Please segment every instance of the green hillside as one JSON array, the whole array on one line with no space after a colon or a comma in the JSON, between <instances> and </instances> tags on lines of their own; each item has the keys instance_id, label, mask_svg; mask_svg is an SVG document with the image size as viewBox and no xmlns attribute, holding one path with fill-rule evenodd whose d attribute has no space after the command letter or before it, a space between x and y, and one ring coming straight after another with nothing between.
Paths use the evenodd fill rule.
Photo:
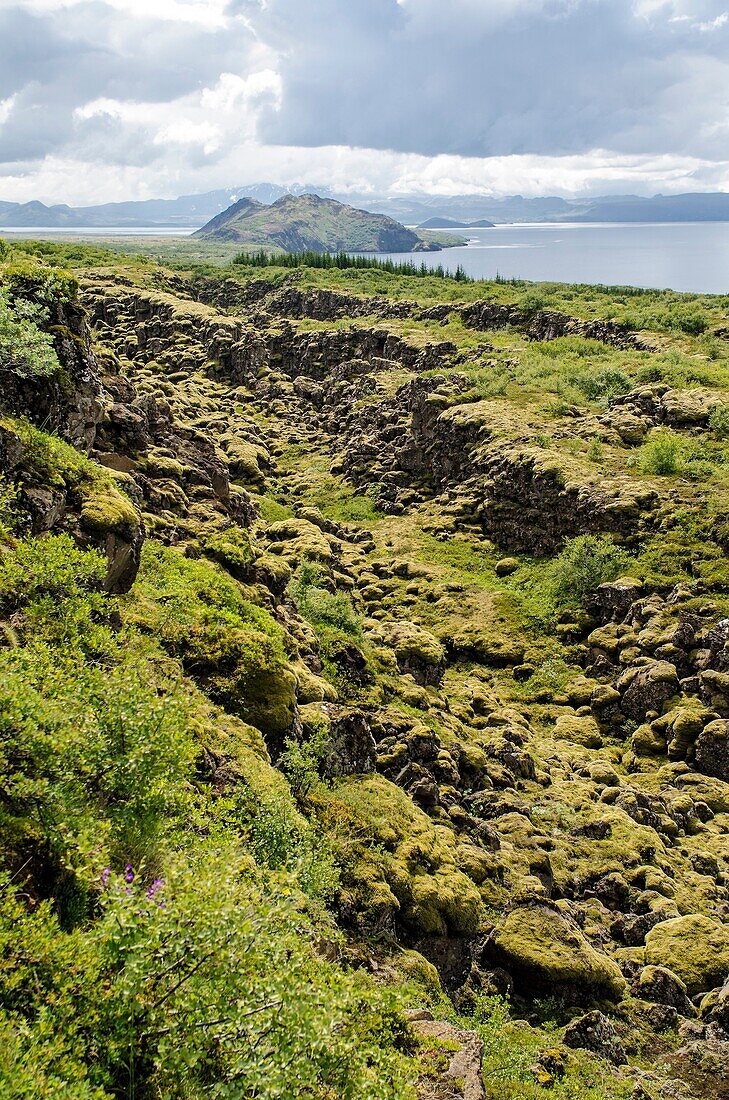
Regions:
<instances>
[{"instance_id":1,"label":"green hillside","mask_svg":"<svg viewBox=\"0 0 729 1100\"><path fill-rule=\"evenodd\" d=\"M263 248L280 249L286 252L308 251L325 252L364 252L436 250L439 246L433 243L426 245L420 237L389 217L356 209L336 201L309 194L298 197L287 195L268 206L251 199L241 199L202 227L194 236L201 239L237 243L247 248Z\"/></svg>"}]
</instances>

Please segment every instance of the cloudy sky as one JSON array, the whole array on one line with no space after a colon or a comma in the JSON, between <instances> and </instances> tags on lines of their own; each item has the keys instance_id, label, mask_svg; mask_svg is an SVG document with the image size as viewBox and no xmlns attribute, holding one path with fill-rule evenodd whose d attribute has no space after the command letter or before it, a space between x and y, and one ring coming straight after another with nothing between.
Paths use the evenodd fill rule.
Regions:
<instances>
[{"instance_id":1,"label":"cloudy sky","mask_svg":"<svg viewBox=\"0 0 729 1100\"><path fill-rule=\"evenodd\" d=\"M264 181L324 184L340 191L526 194L729 190L729 0L0 0L0 200L89 202L167 196Z\"/></svg>"}]
</instances>

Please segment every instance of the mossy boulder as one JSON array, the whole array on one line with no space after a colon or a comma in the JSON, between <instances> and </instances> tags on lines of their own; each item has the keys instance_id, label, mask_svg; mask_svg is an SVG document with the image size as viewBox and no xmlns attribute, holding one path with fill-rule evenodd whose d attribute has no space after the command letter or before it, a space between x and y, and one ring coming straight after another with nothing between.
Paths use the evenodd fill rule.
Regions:
<instances>
[{"instance_id":1,"label":"mossy boulder","mask_svg":"<svg viewBox=\"0 0 729 1100\"><path fill-rule=\"evenodd\" d=\"M596 720L592 716L562 715L557 718L552 735L558 740L563 740L592 749L600 749L604 743Z\"/></svg>"},{"instance_id":2,"label":"mossy boulder","mask_svg":"<svg viewBox=\"0 0 729 1100\"><path fill-rule=\"evenodd\" d=\"M582 999L600 998L620 999L626 990L626 984L616 963L592 947L580 928L554 907L547 904L530 903L516 906L502 918L487 942L486 953L490 963L503 967L513 976L516 991L528 997L558 991Z\"/></svg>"},{"instance_id":3,"label":"mossy boulder","mask_svg":"<svg viewBox=\"0 0 729 1100\"><path fill-rule=\"evenodd\" d=\"M451 828L437 825L415 805L405 792L378 774L346 780L336 789L335 798L350 819L349 834L364 836L381 852L380 872L398 903L398 919L411 935L469 935L477 930L482 914L481 897L476 885L458 865L461 861L455 836ZM372 884L364 881L357 886L362 908L367 910Z\"/></svg>"},{"instance_id":4,"label":"mossy boulder","mask_svg":"<svg viewBox=\"0 0 729 1100\"><path fill-rule=\"evenodd\" d=\"M385 639L394 650L400 672L411 674L416 682L422 685L439 683L442 677L445 665L445 650L439 641L430 633L418 625L408 622L397 622L385 633Z\"/></svg>"},{"instance_id":5,"label":"mossy boulder","mask_svg":"<svg viewBox=\"0 0 729 1100\"><path fill-rule=\"evenodd\" d=\"M729 926L702 914L691 914L662 922L654 927L646 936L646 960L649 965L666 967L675 973L684 984L690 996L709 990L723 981L729 969Z\"/></svg>"}]
</instances>

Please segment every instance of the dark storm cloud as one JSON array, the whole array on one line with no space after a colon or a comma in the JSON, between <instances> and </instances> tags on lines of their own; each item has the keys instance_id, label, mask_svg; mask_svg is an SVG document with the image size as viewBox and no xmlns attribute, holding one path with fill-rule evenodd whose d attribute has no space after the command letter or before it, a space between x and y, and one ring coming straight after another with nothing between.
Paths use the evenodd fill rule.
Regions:
<instances>
[{"instance_id":1,"label":"dark storm cloud","mask_svg":"<svg viewBox=\"0 0 729 1100\"><path fill-rule=\"evenodd\" d=\"M249 136L258 116L258 141L273 146L350 146L432 156L445 153L464 157L557 156L603 149L625 156L654 155L726 162L729 141L729 0L229 0L189 0L150 0L146 7L137 0L5 0L0 13L0 164L29 166L48 157L119 166L213 163ZM221 123L214 97L189 108L191 99L216 86L222 73L244 78L263 69L277 72L281 95L264 82L260 112L252 92L246 120L233 106ZM87 106L101 99L123 105L146 104L142 117L132 111L92 111ZM175 113L202 136L197 143L180 138Z\"/></svg>"},{"instance_id":2,"label":"dark storm cloud","mask_svg":"<svg viewBox=\"0 0 729 1100\"><path fill-rule=\"evenodd\" d=\"M258 25L274 40L289 47L284 68L282 109L267 114L260 134L263 140L292 144L342 143L428 154L447 152L470 156L577 153L600 146L632 153L659 152L726 156L727 130L712 131L711 122L726 121L729 96L729 23L709 26L723 11L725 2L684 4L690 15L668 3L643 15L630 0L548 0L539 2L404 0L271 0L258 11Z\"/></svg>"},{"instance_id":3,"label":"dark storm cloud","mask_svg":"<svg viewBox=\"0 0 729 1100\"><path fill-rule=\"evenodd\" d=\"M24 161L63 151L73 156L83 151L92 130L114 131L119 147L119 162L127 162L122 125L79 120L73 112L98 99L166 104L208 85L214 85L221 72L245 70L253 34L239 21L230 29L155 18L155 4L150 1L148 17L140 18L97 1L38 15L19 5L0 11L0 99L15 97L7 119L0 132L0 162ZM140 142L137 159L159 157L160 148ZM98 160L109 154L115 162L115 143L101 141Z\"/></svg>"}]
</instances>

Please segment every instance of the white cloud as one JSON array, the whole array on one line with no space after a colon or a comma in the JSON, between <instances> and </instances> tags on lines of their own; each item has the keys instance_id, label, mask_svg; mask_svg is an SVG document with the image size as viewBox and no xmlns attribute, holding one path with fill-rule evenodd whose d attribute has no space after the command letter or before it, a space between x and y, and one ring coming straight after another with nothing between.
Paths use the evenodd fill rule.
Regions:
<instances>
[{"instance_id":1,"label":"white cloud","mask_svg":"<svg viewBox=\"0 0 729 1100\"><path fill-rule=\"evenodd\" d=\"M16 99L16 95L12 95L4 99L0 100L0 127L8 119L15 103Z\"/></svg>"},{"instance_id":2,"label":"white cloud","mask_svg":"<svg viewBox=\"0 0 729 1100\"><path fill-rule=\"evenodd\" d=\"M0 197L89 202L241 185L262 180L326 184L337 190L367 190L514 193L682 190L727 187L729 55L725 47L726 0L244 0L242 0L0 0Z\"/></svg>"},{"instance_id":3,"label":"white cloud","mask_svg":"<svg viewBox=\"0 0 729 1100\"><path fill-rule=\"evenodd\" d=\"M96 0L97 3L122 13L132 19L153 19L196 24L204 28L217 28L227 24L227 0ZM41 15L89 6L89 0L15 0L13 6Z\"/></svg>"}]
</instances>

